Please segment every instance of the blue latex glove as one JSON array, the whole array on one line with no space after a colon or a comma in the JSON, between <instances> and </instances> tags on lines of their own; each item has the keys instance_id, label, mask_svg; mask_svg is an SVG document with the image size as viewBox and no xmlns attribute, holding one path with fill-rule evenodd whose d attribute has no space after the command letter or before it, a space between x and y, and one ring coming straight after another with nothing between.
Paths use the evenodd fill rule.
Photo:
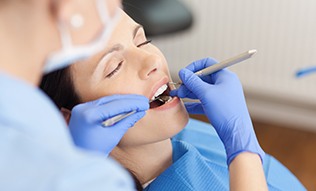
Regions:
<instances>
[{"instance_id":1,"label":"blue latex glove","mask_svg":"<svg viewBox=\"0 0 316 191\"><path fill-rule=\"evenodd\" d=\"M126 132L132 126L145 115L145 111L149 109L149 100L145 96L135 95L114 95L101 98L97 100L77 105L72 110L69 126L70 131L75 144L80 147L89 150L102 152L108 155L119 142ZM116 115L129 112L133 110L137 111L137 112L109 127L103 127L102 122Z\"/></svg>"},{"instance_id":2,"label":"blue latex glove","mask_svg":"<svg viewBox=\"0 0 316 191\"><path fill-rule=\"evenodd\" d=\"M190 114L205 114L208 118L216 130L225 147L227 156L227 160L228 166L239 153L247 151L259 154L262 161L264 157L264 153L257 140L246 104L241 83L236 75L226 69L217 72L210 75L200 78L193 73L216 63L216 61L210 58L206 58L192 63L184 69L180 70L179 75L183 83L179 88L170 92L170 96L176 96L183 98L199 99L201 103L185 103L186 108Z\"/></svg>"}]
</instances>

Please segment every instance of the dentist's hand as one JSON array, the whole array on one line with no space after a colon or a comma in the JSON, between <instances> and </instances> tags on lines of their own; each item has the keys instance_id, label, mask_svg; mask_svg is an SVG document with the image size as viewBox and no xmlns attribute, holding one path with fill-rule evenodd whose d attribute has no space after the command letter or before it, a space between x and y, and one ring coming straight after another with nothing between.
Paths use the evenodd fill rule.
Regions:
<instances>
[{"instance_id":1,"label":"dentist's hand","mask_svg":"<svg viewBox=\"0 0 316 191\"><path fill-rule=\"evenodd\" d=\"M98 151L108 155L119 142L126 132L132 126L145 115L145 111L149 109L149 101L146 97L138 95L114 95L101 98L97 100L77 105L72 110L69 126L70 131L75 144L82 148L94 151ZM129 112L133 110L137 111L137 112L109 127L103 127L102 122L116 115Z\"/></svg>"},{"instance_id":2,"label":"dentist's hand","mask_svg":"<svg viewBox=\"0 0 316 191\"><path fill-rule=\"evenodd\" d=\"M170 92L170 96L176 96L183 98L199 99L201 103L185 103L186 107L189 113L196 114L205 114L208 118L216 130L225 147L227 156L228 166L234 158L241 152L247 152L258 153L262 160L265 155L257 140L248 111L244 97L242 86L237 76L233 73L225 69L201 78L193 73L216 63L214 59L207 58L192 63L184 69L180 70L179 75L184 85L180 86L180 88Z\"/></svg>"}]
</instances>

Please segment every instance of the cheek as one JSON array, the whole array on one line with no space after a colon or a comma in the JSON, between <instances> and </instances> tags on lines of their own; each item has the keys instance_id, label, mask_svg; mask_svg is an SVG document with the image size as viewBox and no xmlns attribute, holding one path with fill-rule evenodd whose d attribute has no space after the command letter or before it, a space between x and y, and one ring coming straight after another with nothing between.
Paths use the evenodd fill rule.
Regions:
<instances>
[{"instance_id":1,"label":"cheek","mask_svg":"<svg viewBox=\"0 0 316 191\"><path fill-rule=\"evenodd\" d=\"M143 93L143 86L140 85L139 81L134 78L127 78L126 75L123 74L121 78L119 79L113 80L113 83L110 84L105 87L103 91L103 97L104 95L123 94L138 94L142 95Z\"/></svg>"},{"instance_id":2,"label":"cheek","mask_svg":"<svg viewBox=\"0 0 316 191\"><path fill-rule=\"evenodd\" d=\"M126 77L126 75L124 74L119 74L121 75L116 78L114 78L110 80L103 81L97 84L95 83L92 85L88 85L84 86L87 88L83 88L83 84L87 84L87 82L82 82L81 86L81 90L82 90L84 89L85 90L80 92L84 95L85 101L89 101L98 99L105 96L108 96L116 94L142 94L142 86L140 86L138 81L135 79ZM128 81L126 80L129 79Z\"/></svg>"}]
</instances>

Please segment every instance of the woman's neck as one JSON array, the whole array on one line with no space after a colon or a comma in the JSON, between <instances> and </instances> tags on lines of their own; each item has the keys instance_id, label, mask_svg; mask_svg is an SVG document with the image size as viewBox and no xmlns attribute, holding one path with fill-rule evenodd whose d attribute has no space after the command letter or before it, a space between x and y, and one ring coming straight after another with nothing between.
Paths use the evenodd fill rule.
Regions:
<instances>
[{"instance_id":1,"label":"woman's neck","mask_svg":"<svg viewBox=\"0 0 316 191\"><path fill-rule=\"evenodd\" d=\"M168 139L163 141L155 143L140 146L134 147L136 146L130 147L117 147L112 151L111 156L119 162L126 168L130 170L138 179L142 185L158 176L172 164L172 144L170 139Z\"/></svg>"}]
</instances>

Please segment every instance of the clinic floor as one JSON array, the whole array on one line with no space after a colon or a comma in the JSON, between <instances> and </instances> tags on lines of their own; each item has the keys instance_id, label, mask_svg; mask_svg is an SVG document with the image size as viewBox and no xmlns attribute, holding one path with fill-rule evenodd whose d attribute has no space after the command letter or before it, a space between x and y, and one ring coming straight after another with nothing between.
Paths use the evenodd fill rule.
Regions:
<instances>
[{"instance_id":1,"label":"clinic floor","mask_svg":"<svg viewBox=\"0 0 316 191\"><path fill-rule=\"evenodd\" d=\"M316 191L316 133L309 132L292 129L276 125L268 124L263 123L254 121L254 125L257 136L260 143L265 152L270 154L273 156L286 166L303 184L309 191ZM206 118L194 115L190 117L205 121Z\"/></svg>"}]
</instances>

